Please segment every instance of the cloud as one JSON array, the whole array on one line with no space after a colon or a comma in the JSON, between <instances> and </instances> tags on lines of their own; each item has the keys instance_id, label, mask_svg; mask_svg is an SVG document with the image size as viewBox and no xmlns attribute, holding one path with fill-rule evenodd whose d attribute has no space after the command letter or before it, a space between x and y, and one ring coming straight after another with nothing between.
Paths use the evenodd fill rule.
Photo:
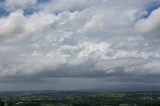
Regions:
<instances>
[{"instance_id":1,"label":"cloud","mask_svg":"<svg viewBox=\"0 0 160 106\"><path fill-rule=\"evenodd\" d=\"M13 0L5 0L3 6L4 4L4 6L7 10L12 11L18 9L24 9L29 7L32 6L36 5L37 1L38 0L22 0L24 1L20 0L15 0L17 1Z\"/></svg>"},{"instance_id":2,"label":"cloud","mask_svg":"<svg viewBox=\"0 0 160 106\"><path fill-rule=\"evenodd\" d=\"M112 46L113 49L125 50L129 50L127 51L132 50L137 50L138 48L138 50L143 48L144 46L144 44L138 41L129 41L123 42L125 41L119 41L121 42L117 42L114 44Z\"/></svg>"},{"instance_id":3,"label":"cloud","mask_svg":"<svg viewBox=\"0 0 160 106\"><path fill-rule=\"evenodd\" d=\"M52 88L57 89L65 85L69 84L67 89L71 89L71 82L74 82L75 86L77 81L83 85L83 81L86 81L86 89L90 88L90 84L95 89L107 88L104 84L109 84L109 88L114 88L113 85L118 86L121 84L129 88L130 84L137 85L141 84L150 87L152 83L159 84L159 78L157 77L159 74L159 65L160 53L158 45L160 40L158 36L159 32L159 8L155 9L147 18L142 18L148 6L153 1L149 0L141 2L137 0L131 1L127 1L104 0L100 1L94 0L84 0L76 2L74 0L66 1L51 0L47 2L39 3L33 0L23 1L18 1L6 0L4 8L11 12L6 16L2 16L0 20L0 77L1 83L15 83L19 85L18 83L43 83L45 85L52 83L56 84L56 87L51 86L50 89ZM39 10L25 16L25 9L30 6L37 10ZM148 76L154 78L151 80L147 80ZM36 89L34 86L29 89Z\"/></svg>"},{"instance_id":4,"label":"cloud","mask_svg":"<svg viewBox=\"0 0 160 106\"><path fill-rule=\"evenodd\" d=\"M71 0L67 1L63 0L60 1L52 0L51 1L43 4L38 5L40 9L42 9L46 11L50 11L59 12L67 10L68 12L68 10L72 11L77 10L82 10L89 7L98 2L99 1L95 0L83 0L79 1ZM104 1L104 0L100 1L99 2L100 3Z\"/></svg>"},{"instance_id":5,"label":"cloud","mask_svg":"<svg viewBox=\"0 0 160 106\"><path fill-rule=\"evenodd\" d=\"M159 29L158 31L160 22L159 18L160 8L159 8L155 10L154 10L146 20L145 18L138 21L135 25L136 29L139 29L137 30L143 33L147 33L146 34L148 33L154 35L158 35L159 33Z\"/></svg>"},{"instance_id":6,"label":"cloud","mask_svg":"<svg viewBox=\"0 0 160 106\"><path fill-rule=\"evenodd\" d=\"M36 32L39 32L45 29L47 25L48 28L49 26L49 24L53 24L55 20L55 16L51 14L43 13L36 13L31 16L24 16L24 14L22 10L19 10L15 11L9 14L10 15L6 17L2 17L0 20L0 26L1 24L0 31L1 31L0 34L1 40L6 41L6 40L10 42L14 41L15 40L23 39L27 36L32 34Z\"/></svg>"}]
</instances>

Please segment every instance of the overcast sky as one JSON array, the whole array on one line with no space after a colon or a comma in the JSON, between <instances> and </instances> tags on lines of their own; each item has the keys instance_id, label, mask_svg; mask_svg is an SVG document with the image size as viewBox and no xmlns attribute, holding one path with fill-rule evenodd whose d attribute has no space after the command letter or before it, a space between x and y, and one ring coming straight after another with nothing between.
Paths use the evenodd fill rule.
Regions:
<instances>
[{"instance_id":1,"label":"overcast sky","mask_svg":"<svg viewBox=\"0 0 160 106\"><path fill-rule=\"evenodd\" d=\"M86 89L103 90L160 90L160 0L0 0L0 91L13 90L82 90Z\"/></svg>"}]
</instances>

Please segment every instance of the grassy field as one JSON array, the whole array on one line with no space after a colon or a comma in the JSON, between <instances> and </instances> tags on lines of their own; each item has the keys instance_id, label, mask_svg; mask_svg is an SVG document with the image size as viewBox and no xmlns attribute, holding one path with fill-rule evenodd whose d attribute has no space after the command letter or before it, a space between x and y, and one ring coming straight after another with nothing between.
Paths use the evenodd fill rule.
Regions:
<instances>
[{"instance_id":1,"label":"grassy field","mask_svg":"<svg viewBox=\"0 0 160 106\"><path fill-rule=\"evenodd\" d=\"M8 92L0 93L1 99L2 97L1 102L2 102L6 105L4 106L160 106L160 92L137 92L119 93L100 92L61 92L49 91L41 92L43 91L39 92Z\"/></svg>"}]
</instances>

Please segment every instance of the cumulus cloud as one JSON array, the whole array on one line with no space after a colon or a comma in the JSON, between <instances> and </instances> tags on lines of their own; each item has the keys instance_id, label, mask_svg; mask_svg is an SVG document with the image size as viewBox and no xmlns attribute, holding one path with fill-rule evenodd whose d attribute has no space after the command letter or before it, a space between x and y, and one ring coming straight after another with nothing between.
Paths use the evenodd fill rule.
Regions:
<instances>
[{"instance_id":1,"label":"cumulus cloud","mask_svg":"<svg viewBox=\"0 0 160 106\"><path fill-rule=\"evenodd\" d=\"M6 40L10 41L12 42L14 38L16 40L21 39L26 37L24 36L30 35L36 32L39 32L50 26L49 24L53 24L56 19L56 16L51 14L45 13L36 13L31 16L24 16L24 14L22 10L19 10L15 11L11 13L10 14L10 15L6 17L2 17L0 20L0 26L1 24L0 31L1 31L0 34L1 40L5 41Z\"/></svg>"},{"instance_id":2,"label":"cumulus cloud","mask_svg":"<svg viewBox=\"0 0 160 106\"><path fill-rule=\"evenodd\" d=\"M19 85L18 83L32 83L31 85L37 83L41 83L45 85L53 83L57 86L49 88L58 89L63 86L68 85L68 89L74 89L70 87L73 82L76 86L73 86L77 89L76 82L80 83L82 89L83 82L86 81L86 89L90 89L89 85L96 89L102 88L106 88L105 84L109 85L108 88L113 88L113 85L118 86L122 84L129 88L129 83L134 85L143 84L141 86L152 85L152 83L159 84L158 80L160 57L160 53L158 45L160 40L158 36L160 23L159 22L159 8L152 11L148 17L143 17L143 13L152 1L150 0L143 2L136 0L132 1L122 0L117 1L113 0L82 0L77 2L73 0L65 1L52 0L48 2L39 3L35 0L20 1L8 0L2 3L6 5L2 7L10 12L8 16L2 16L0 20L0 77L1 83L15 83ZM25 10L30 6L38 10L29 15L25 15ZM148 75L154 77L152 80L147 80ZM30 89L36 89L35 87ZM145 35L150 35L149 37Z\"/></svg>"},{"instance_id":3,"label":"cumulus cloud","mask_svg":"<svg viewBox=\"0 0 160 106\"><path fill-rule=\"evenodd\" d=\"M146 19L142 19L138 21L135 25L136 29L138 29L139 32L146 33L147 34L148 33L152 35L153 36L154 35L158 35L159 33L160 23L159 16L160 12L160 8L159 8L155 10L151 13L151 15Z\"/></svg>"}]
</instances>

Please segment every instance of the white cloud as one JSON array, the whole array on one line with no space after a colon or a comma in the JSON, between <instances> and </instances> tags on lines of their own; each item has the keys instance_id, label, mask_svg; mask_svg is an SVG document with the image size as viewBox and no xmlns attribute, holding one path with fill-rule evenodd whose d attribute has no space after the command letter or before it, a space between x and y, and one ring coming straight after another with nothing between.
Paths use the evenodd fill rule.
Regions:
<instances>
[{"instance_id":1,"label":"white cloud","mask_svg":"<svg viewBox=\"0 0 160 106\"><path fill-rule=\"evenodd\" d=\"M40 8L46 11L50 11L59 12L67 10L79 10L90 7L91 6L94 4L99 2L100 3L104 1L102 0L103 1L91 0L82 0L78 1L72 0L67 1L65 0L58 1L54 0L52 0L49 2L44 4L40 4L39 7Z\"/></svg>"},{"instance_id":2,"label":"white cloud","mask_svg":"<svg viewBox=\"0 0 160 106\"><path fill-rule=\"evenodd\" d=\"M43 30L49 27L50 27L50 25L54 24L55 20L56 20L56 16L54 14L42 13L36 13L31 16L24 16L23 11L21 10L17 10L17 11L10 13L10 15L6 17L2 17L0 20L0 33L1 41L6 40L10 42L14 41L15 40L24 39L26 36L31 35L35 33L39 33Z\"/></svg>"},{"instance_id":3,"label":"white cloud","mask_svg":"<svg viewBox=\"0 0 160 106\"><path fill-rule=\"evenodd\" d=\"M13 11L11 10L20 9L24 9L29 7L32 6L36 5L37 1L38 0L5 0L4 5L5 9L6 7L7 9Z\"/></svg>"},{"instance_id":4,"label":"white cloud","mask_svg":"<svg viewBox=\"0 0 160 106\"><path fill-rule=\"evenodd\" d=\"M144 46L144 44L140 42L136 41L127 41L123 42L125 41L119 41L121 42L117 42L112 45L113 50L114 49L123 50L128 50L126 51L133 50L139 50L143 48Z\"/></svg>"},{"instance_id":5,"label":"white cloud","mask_svg":"<svg viewBox=\"0 0 160 106\"><path fill-rule=\"evenodd\" d=\"M160 22L160 18L159 20L160 14L160 8L159 8L155 10L154 10L148 18L144 18L138 21L135 25L135 27L139 32L147 34L148 32L151 36L159 34Z\"/></svg>"},{"instance_id":6,"label":"white cloud","mask_svg":"<svg viewBox=\"0 0 160 106\"><path fill-rule=\"evenodd\" d=\"M154 61L151 60L147 62L142 64L138 64L138 66L134 67L136 66L129 67L124 70L128 73L132 73L134 76L134 74L137 75L145 75L143 76L147 75L151 75L149 74L154 75L158 74L156 75L160 74L159 70L160 66L159 68L160 62L159 60L152 60Z\"/></svg>"},{"instance_id":7,"label":"white cloud","mask_svg":"<svg viewBox=\"0 0 160 106\"><path fill-rule=\"evenodd\" d=\"M146 80L144 75L151 75L155 76L160 73L158 70L160 55L158 47L160 39L153 37L159 33L159 9L154 10L148 18L144 19L137 19L137 16L152 0L142 1L137 0L131 1L127 1L119 0L121 1L108 0L108 2L96 0L83 0L78 2L73 0L67 1L63 0L61 1L55 0L39 4L36 4L36 1L12 1L6 0L6 7L12 10L8 16L4 16L0 18L0 65L1 79L5 78L17 76L21 79L22 76L38 79L48 79L56 77L64 78L65 77L87 77L106 78L106 80L112 80L112 76L118 78L118 83L128 81L127 79L133 78L132 81L136 81L136 77L140 77L143 75L142 79ZM39 11L29 15L24 15L24 8L26 8L30 5L39 10ZM145 35L151 34L150 39ZM123 80L122 76L127 76ZM7 6L11 5L11 9Z\"/></svg>"},{"instance_id":8,"label":"white cloud","mask_svg":"<svg viewBox=\"0 0 160 106\"><path fill-rule=\"evenodd\" d=\"M3 39L2 37L9 39L10 37L12 38L16 36L20 36L18 35L24 32L22 31L26 30L24 29L25 17L23 16L23 12L19 10L15 12L10 14L8 17L4 17L0 19L0 27L1 25L0 30L0 35L1 39Z\"/></svg>"},{"instance_id":9,"label":"white cloud","mask_svg":"<svg viewBox=\"0 0 160 106\"><path fill-rule=\"evenodd\" d=\"M115 59L104 61L102 61L96 64L95 67L96 70L105 70L107 74L108 73L118 73L119 69L118 71L118 68L124 68L123 70L119 70L123 72L125 71L125 66L126 67L134 66L139 64L144 63L144 60L136 58L118 58L120 59Z\"/></svg>"}]
</instances>

